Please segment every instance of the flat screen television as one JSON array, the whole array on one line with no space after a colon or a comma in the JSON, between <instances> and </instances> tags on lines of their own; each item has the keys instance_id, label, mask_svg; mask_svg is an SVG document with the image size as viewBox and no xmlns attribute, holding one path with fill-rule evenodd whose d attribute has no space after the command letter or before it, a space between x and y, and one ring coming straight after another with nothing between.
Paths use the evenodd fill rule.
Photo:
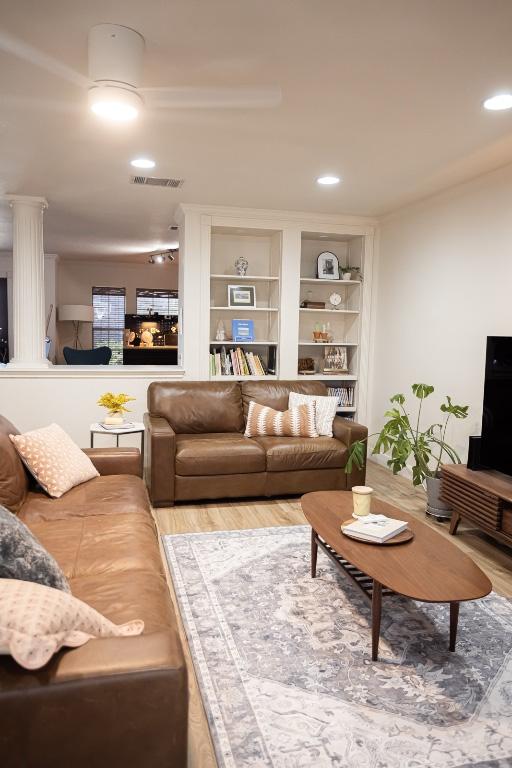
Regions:
<instances>
[{"instance_id":1,"label":"flat screen television","mask_svg":"<svg viewBox=\"0 0 512 768\"><path fill-rule=\"evenodd\" d=\"M512 476L512 337L489 336L487 341L481 444L480 462L482 467L499 471Z\"/></svg>"}]
</instances>

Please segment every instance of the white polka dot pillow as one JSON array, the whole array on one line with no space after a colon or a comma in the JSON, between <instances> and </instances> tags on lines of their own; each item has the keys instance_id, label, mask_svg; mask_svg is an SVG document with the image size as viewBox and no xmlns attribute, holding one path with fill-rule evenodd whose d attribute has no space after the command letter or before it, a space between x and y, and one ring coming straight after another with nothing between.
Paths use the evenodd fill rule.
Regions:
<instances>
[{"instance_id":1,"label":"white polka dot pillow","mask_svg":"<svg viewBox=\"0 0 512 768\"><path fill-rule=\"evenodd\" d=\"M75 486L93 478L99 474L89 458L73 441L62 428L55 423L47 427L27 432L21 435L10 435L11 440L21 458L31 473L41 486L51 497L58 498Z\"/></svg>"},{"instance_id":2,"label":"white polka dot pillow","mask_svg":"<svg viewBox=\"0 0 512 768\"><path fill-rule=\"evenodd\" d=\"M63 591L32 582L10 579L0 579L0 654L10 654L20 666L30 670L38 669L45 665L62 646L75 647L83 645L91 638L140 635L144 628L144 621L134 620L121 625L116 625L85 603Z\"/></svg>"},{"instance_id":3,"label":"white polka dot pillow","mask_svg":"<svg viewBox=\"0 0 512 768\"><path fill-rule=\"evenodd\" d=\"M316 425L319 435L333 437L332 425L336 414L338 404L338 398L336 397L313 395L308 395L294 392L290 392L289 397L289 408L295 407L309 403L314 403L316 408Z\"/></svg>"}]
</instances>

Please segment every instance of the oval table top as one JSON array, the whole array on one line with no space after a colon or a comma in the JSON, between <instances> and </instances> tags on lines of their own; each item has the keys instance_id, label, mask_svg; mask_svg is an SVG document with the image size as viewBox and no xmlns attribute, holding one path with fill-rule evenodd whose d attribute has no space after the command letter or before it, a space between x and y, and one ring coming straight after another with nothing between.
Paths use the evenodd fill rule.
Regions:
<instances>
[{"instance_id":1,"label":"oval table top","mask_svg":"<svg viewBox=\"0 0 512 768\"><path fill-rule=\"evenodd\" d=\"M414 533L414 538L408 542L394 546L383 546L361 542L343 535L340 529L341 523L350 518L353 512L352 493L348 491L319 491L305 494L301 500L303 512L314 531L337 553L367 575L395 592L420 601L431 602L449 602L473 600L483 597L491 592L492 585L489 579L470 557L461 551L459 547L428 526L400 509L376 498L372 498L372 512L405 521Z\"/></svg>"}]
</instances>

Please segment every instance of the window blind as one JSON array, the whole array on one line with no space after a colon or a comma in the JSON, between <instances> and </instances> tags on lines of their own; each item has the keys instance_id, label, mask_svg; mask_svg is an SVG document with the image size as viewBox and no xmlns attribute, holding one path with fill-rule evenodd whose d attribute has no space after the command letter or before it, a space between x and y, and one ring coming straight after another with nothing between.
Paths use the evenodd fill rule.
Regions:
<instances>
[{"instance_id":1,"label":"window blind","mask_svg":"<svg viewBox=\"0 0 512 768\"><path fill-rule=\"evenodd\" d=\"M150 310L163 315L177 315L179 306L178 294L178 290L152 289L136 289L136 308L137 314L148 314Z\"/></svg>"},{"instance_id":2,"label":"window blind","mask_svg":"<svg viewBox=\"0 0 512 768\"><path fill-rule=\"evenodd\" d=\"M92 294L94 315L93 324L93 347L107 346L111 348L112 354L110 364L117 365L123 365L123 335L125 324L125 288L93 287Z\"/></svg>"}]
</instances>

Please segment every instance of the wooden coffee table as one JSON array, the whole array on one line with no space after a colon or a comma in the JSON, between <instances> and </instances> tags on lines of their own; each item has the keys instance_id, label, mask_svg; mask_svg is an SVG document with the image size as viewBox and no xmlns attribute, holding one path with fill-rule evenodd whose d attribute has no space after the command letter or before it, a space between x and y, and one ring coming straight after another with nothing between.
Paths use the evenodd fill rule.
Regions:
<instances>
[{"instance_id":1,"label":"wooden coffee table","mask_svg":"<svg viewBox=\"0 0 512 768\"><path fill-rule=\"evenodd\" d=\"M338 491L321 491L305 494L301 500L303 511L311 527L311 576L316 577L318 545L344 573L351 577L370 599L372 606L372 659L377 661L383 595L398 594L420 601L450 603L450 652L455 650L459 608L459 603L484 597L492 591L492 583L475 563L454 544L439 533L396 507L377 499L372 499L372 512L407 521L409 527L414 533L414 538L406 543L391 545L375 545L351 539L340 532L340 525L352 516L352 492Z\"/></svg>"}]
</instances>

